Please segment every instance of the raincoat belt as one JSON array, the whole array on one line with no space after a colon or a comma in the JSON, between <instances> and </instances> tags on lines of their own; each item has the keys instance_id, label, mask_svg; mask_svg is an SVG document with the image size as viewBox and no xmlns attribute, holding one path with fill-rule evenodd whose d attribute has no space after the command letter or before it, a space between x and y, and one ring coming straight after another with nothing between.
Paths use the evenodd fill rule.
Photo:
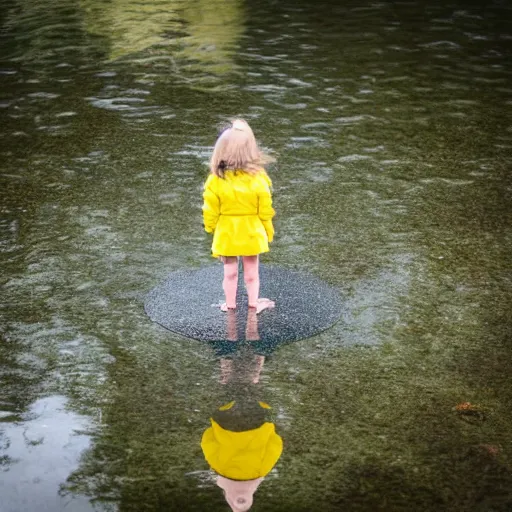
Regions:
<instances>
[{"instance_id":1,"label":"raincoat belt","mask_svg":"<svg viewBox=\"0 0 512 512\"><path fill-rule=\"evenodd\" d=\"M220 216L238 217L245 216L256 216L258 215L257 211L256 213L235 213L231 214L221 213Z\"/></svg>"}]
</instances>

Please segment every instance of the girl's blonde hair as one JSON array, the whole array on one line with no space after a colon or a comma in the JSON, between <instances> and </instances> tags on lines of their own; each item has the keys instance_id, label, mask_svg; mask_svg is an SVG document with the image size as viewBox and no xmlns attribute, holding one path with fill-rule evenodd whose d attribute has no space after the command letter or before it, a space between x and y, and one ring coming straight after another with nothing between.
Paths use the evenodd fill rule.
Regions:
<instances>
[{"instance_id":1,"label":"girl's blonde hair","mask_svg":"<svg viewBox=\"0 0 512 512\"><path fill-rule=\"evenodd\" d=\"M260 171L264 165L275 160L264 153L259 148L252 130L246 121L242 119L234 119L228 127L223 130L216 141L210 163L210 172L222 178L226 170L242 170L250 174L254 174Z\"/></svg>"}]
</instances>

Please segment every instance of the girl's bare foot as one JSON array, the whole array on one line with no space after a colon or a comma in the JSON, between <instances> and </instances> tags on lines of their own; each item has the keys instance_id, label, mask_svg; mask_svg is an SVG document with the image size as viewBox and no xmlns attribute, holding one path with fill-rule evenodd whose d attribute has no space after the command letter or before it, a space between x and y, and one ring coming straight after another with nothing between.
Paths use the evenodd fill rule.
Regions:
<instances>
[{"instance_id":1,"label":"girl's bare foot","mask_svg":"<svg viewBox=\"0 0 512 512\"><path fill-rule=\"evenodd\" d=\"M229 307L228 308L227 303L222 303L220 306L221 311L226 312L229 310L230 311L232 311L236 309L236 305L235 307Z\"/></svg>"},{"instance_id":2,"label":"girl's bare foot","mask_svg":"<svg viewBox=\"0 0 512 512\"><path fill-rule=\"evenodd\" d=\"M257 314L266 309L271 309L275 307L275 302L269 299L265 298L259 298L256 305L249 305L250 308L255 308L256 310L256 314Z\"/></svg>"}]
</instances>

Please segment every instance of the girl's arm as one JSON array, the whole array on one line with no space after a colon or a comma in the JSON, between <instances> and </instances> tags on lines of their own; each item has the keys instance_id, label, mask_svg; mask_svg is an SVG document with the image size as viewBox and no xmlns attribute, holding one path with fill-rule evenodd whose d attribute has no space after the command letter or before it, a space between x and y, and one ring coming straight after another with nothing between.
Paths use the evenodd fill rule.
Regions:
<instances>
[{"instance_id":1,"label":"girl's arm","mask_svg":"<svg viewBox=\"0 0 512 512\"><path fill-rule=\"evenodd\" d=\"M275 214L275 212L272 206L272 198L269 186L267 180L265 180L264 184L261 188L260 192L258 195L258 213L260 220L261 220L266 231L269 243L273 241L274 234L274 230L272 220Z\"/></svg>"},{"instance_id":2,"label":"girl's arm","mask_svg":"<svg viewBox=\"0 0 512 512\"><path fill-rule=\"evenodd\" d=\"M203 194L203 207L202 207L204 227L206 232L211 233L214 231L220 214L220 200L214 189L214 182L215 176L210 175L206 181Z\"/></svg>"}]
</instances>

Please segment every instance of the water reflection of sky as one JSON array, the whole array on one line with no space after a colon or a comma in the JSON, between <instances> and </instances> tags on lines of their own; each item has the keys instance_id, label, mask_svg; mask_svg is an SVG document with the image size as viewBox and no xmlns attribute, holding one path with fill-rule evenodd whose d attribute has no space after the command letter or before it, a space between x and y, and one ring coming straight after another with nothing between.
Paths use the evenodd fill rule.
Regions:
<instances>
[{"instance_id":1,"label":"water reflection of sky","mask_svg":"<svg viewBox=\"0 0 512 512\"><path fill-rule=\"evenodd\" d=\"M86 433L91 421L67 409L67 399L62 396L49 396L35 401L23 415L21 421L3 425L3 432L0 437L2 447L0 468L1 474L0 482L1 508L2 512L31 512L35 510L50 512L69 510L83 512L92 510L89 500L78 496L63 496L59 494L60 487L65 483L70 473L78 467L82 452L90 447L90 435Z\"/></svg>"}]
</instances>

